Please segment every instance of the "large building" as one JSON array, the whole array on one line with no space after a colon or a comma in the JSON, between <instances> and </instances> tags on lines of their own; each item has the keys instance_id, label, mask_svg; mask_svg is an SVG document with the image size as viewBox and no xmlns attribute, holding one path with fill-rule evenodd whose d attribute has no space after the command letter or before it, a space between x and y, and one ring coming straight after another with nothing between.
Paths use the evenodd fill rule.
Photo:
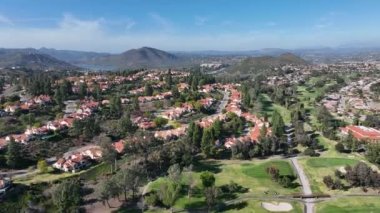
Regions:
<instances>
[{"instance_id":1,"label":"large building","mask_svg":"<svg viewBox=\"0 0 380 213\"><path fill-rule=\"evenodd\" d=\"M341 130L342 134L347 135L351 132L351 133L356 139L361 140L376 141L380 141L380 130L375 129L373 128L362 126L357 126L351 125L341 128Z\"/></svg>"}]
</instances>

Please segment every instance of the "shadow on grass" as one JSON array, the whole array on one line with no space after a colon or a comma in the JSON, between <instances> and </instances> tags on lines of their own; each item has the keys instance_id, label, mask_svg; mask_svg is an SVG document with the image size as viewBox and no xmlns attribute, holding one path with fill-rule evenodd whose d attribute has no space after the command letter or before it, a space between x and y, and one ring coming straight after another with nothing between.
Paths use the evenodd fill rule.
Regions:
<instances>
[{"instance_id":1,"label":"shadow on grass","mask_svg":"<svg viewBox=\"0 0 380 213\"><path fill-rule=\"evenodd\" d=\"M210 160L206 162L202 161L198 162L195 164L194 165L194 171L196 172L209 171L213 173L217 173L221 172L221 164L219 162Z\"/></svg>"},{"instance_id":2,"label":"shadow on grass","mask_svg":"<svg viewBox=\"0 0 380 213\"><path fill-rule=\"evenodd\" d=\"M242 202L226 205L219 207L220 208L216 211L218 212L222 212L232 210L240 210L247 207L248 205L249 204L245 201L242 201Z\"/></svg>"},{"instance_id":3,"label":"shadow on grass","mask_svg":"<svg viewBox=\"0 0 380 213\"><path fill-rule=\"evenodd\" d=\"M200 207L201 208L203 208L207 205L205 201L195 201L193 202L192 202L185 204L184 208L190 212L199 212ZM199 210L194 210L197 209Z\"/></svg>"}]
</instances>

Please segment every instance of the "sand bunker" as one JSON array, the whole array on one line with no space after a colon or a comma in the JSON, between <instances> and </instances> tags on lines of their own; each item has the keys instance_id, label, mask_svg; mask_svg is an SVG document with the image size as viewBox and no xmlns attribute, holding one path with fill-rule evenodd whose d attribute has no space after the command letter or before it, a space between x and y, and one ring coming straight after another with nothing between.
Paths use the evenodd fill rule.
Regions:
<instances>
[{"instance_id":1,"label":"sand bunker","mask_svg":"<svg viewBox=\"0 0 380 213\"><path fill-rule=\"evenodd\" d=\"M285 202L262 202L262 207L271 212L288 212L292 210L293 210L293 206L289 203Z\"/></svg>"}]
</instances>

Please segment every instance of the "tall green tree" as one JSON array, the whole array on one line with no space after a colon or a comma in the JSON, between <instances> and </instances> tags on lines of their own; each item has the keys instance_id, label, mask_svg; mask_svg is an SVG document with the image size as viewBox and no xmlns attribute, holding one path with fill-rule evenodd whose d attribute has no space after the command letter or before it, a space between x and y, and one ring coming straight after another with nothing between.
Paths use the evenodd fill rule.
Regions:
<instances>
[{"instance_id":1,"label":"tall green tree","mask_svg":"<svg viewBox=\"0 0 380 213\"><path fill-rule=\"evenodd\" d=\"M57 212L64 213L78 212L77 211L81 201L81 189L79 181L74 179L69 179L71 180L64 180L62 183L55 185L52 191L52 198L53 202L57 209Z\"/></svg>"},{"instance_id":2,"label":"tall green tree","mask_svg":"<svg viewBox=\"0 0 380 213\"><path fill-rule=\"evenodd\" d=\"M144 92L146 96L152 96L153 94L153 88L151 84L147 83L146 85L145 83L145 92Z\"/></svg>"},{"instance_id":3,"label":"tall green tree","mask_svg":"<svg viewBox=\"0 0 380 213\"><path fill-rule=\"evenodd\" d=\"M20 151L21 147L20 147L19 143L15 142L13 138L11 138L7 148L6 163L9 167L14 168L15 168L19 167L21 162L22 162L22 156Z\"/></svg>"},{"instance_id":4,"label":"tall green tree","mask_svg":"<svg viewBox=\"0 0 380 213\"><path fill-rule=\"evenodd\" d=\"M179 197L181 189L181 185L173 182L171 181L166 181L162 184L161 185L159 191L159 196L161 200L161 201L165 206L169 207L171 212L173 212L173 207L176 201Z\"/></svg>"},{"instance_id":5,"label":"tall green tree","mask_svg":"<svg viewBox=\"0 0 380 213\"><path fill-rule=\"evenodd\" d=\"M109 199L111 198L115 198L119 196L121 189L118 185L117 182L118 181L114 178L108 178L110 179L106 179L101 185L100 198L107 203L107 204L110 209Z\"/></svg>"},{"instance_id":6,"label":"tall green tree","mask_svg":"<svg viewBox=\"0 0 380 213\"><path fill-rule=\"evenodd\" d=\"M276 111L274 111L272 115L272 133L277 137L282 138L284 135L284 129L285 125L282 117L281 114Z\"/></svg>"},{"instance_id":7,"label":"tall green tree","mask_svg":"<svg viewBox=\"0 0 380 213\"><path fill-rule=\"evenodd\" d=\"M214 138L213 133L211 128L205 128L203 132L201 144L201 149L203 153L207 156L209 156L211 155L211 151L214 145Z\"/></svg>"},{"instance_id":8,"label":"tall green tree","mask_svg":"<svg viewBox=\"0 0 380 213\"><path fill-rule=\"evenodd\" d=\"M194 131L192 137L192 142L193 146L197 147L198 148L202 147L201 146L201 144L203 132L202 128L198 125L195 124Z\"/></svg>"},{"instance_id":9,"label":"tall green tree","mask_svg":"<svg viewBox=\"0 0 380 213\"><path fill-rule=\"evenodd\" d=\"M81 83L79 87L79 97L82 99L87 96L87 84L85 83Z\"/></svg>"}]
</instances>

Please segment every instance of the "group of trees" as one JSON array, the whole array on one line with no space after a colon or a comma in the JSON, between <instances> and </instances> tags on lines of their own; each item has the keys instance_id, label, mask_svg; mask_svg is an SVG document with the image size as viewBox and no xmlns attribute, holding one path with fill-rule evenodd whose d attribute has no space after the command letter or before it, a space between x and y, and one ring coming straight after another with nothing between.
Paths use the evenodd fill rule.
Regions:
<instances>
[{"instance_id":1,"label":"group of trees","mask_svg":"<svg viewBox=\"0 0 380 213\"><path fill-rule=\"evenodd\" d=\"M273 166L271 166L266 168L266 173L270 176L272 180L278 183L282 186L286 188L288 188L292 186L293 185L292 182L296 179L294 176L282 175L281 176L280 171L277 167Z\"/></svg>"},{"instance_id":2,"label":"group of trees","mask_svg":"<svg viewBox=\"0 0 380 213\"><path fill-rule=\"evenodd\" d=\"M75 137L82 136L85 138L91 139L91 138L100 133L101 129L100 130L99 120L93 117L90 117L85 119L79 120L74 120L72 129L71 127L69 131L69 133L70 135Z\"/></svg>"},{"instance_id":3,"label":"group of trees","mask_svg":"<svg viewBox=\"0 0 380 213\"><path fill-rule=\"evenodd\" d=\"M206 84L210 84L215 83L215 79L213 76L201 73L198 69L198 71L195 71L191 72L186 81L190 85L190 89L193 91L197 91L199 86L202 86Z\"/></svg>"},{"instance_id":4,"label":"group of trees","mask_svg":"<svg viewBox=\"0 0 380 213\"><path fill-rule=\"evenodd\" d=\"M53 204L55 205L57 212L62 213L73 212L77 212L78 208L80 204L82 195L82 191L81 186L79 180L73 179L69 179L71 180L66 180L61 183L54 185L51 193Z\"/></svg>"},{"instance_id":5,"label":"group of trees","mask_svg":"<svg viewBox=\"0 0 380 213\"><path fill-rule=\"evenodd\" d=\"M371 169L367 164L361 162L352 167L347 165L344 169L345 171L343 172L339 170L335 170L336 181L330 176L325 176L322 181L331 189L342 189L346 187L362 187L365 192L368 187L378 189L380 186L380 174L376 171ZM340 179L344 179L350 186L345 186Z\"/></svg>"},{"instance_id":6,"label":"group of trees","mask_svg":"<svg viewBox=\"0 0 380 213\"><path fill-rule=\"evenodd\" d=\"M341 140L340 142L335 145L335 149L339 152L343 153L360 151L360 146L365 144L364 142L356 139L353 135L351 131L349 131L348 135Z\"/></svg>"},{"instance_id":7,"label":"group of trees","mask_svg":"<svg viewBox=\"0 0 380 213\"><path fill-rule=\"evenodd\" d=\"M49 95L53 93L52 88L52 83L51 83L53 79L49 76L44 74L36 74L38 75L34 75L27 79L25 81L26 89L27 87L29 93L35 96L44 94L45 95Z\"/></svg>"},{"instance_id":8,"label":"group of trees","mask_svg":"<svg viewBox=\"0 0 380 213\"><path fill-rule=\"evenodd\" d=\"M110 178L101 183L99 188L100 192L100 199L107 204L110 208L109 199L114 198L119 198L119 196L123 194L124 200L128 200L129 194L131 194L131 199L135 201L138 189L143 183L144 171L136 164L132 165L119 171L114 175Z\"/></svg>"},{"instance_id":9,"label":"group of trees","mask_svg":"<svg viewBox=\"0 0 380 213\"><path fill-rule=\"evenodd\" d=\"M319 106L321 107L318 107L316 113L316 117L319 122L321 125L319 130L321 131L324 136L330 139L336 139L336 133L337 129L343 124L341 122L333 118L333 117L327 109L327 108L323 106Z\"/></svg>"}]
</instances>

